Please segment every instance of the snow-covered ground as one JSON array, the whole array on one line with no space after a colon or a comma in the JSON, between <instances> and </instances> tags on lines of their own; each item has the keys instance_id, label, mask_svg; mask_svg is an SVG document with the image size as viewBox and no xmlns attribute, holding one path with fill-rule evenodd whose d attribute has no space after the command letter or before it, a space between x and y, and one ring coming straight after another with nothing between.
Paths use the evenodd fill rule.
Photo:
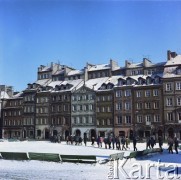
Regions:
<instances>
[{"instance_id":1,"label":"snow-covered ground","mask_svg":"<svg viewBox=\"0 0 181 180\"><path fill-rule=\"evenodd\" d=\"M37 180L43 180L47 179L51 180L87 180L91 179L98 180L113 179L115 178L123 180L128 178L133 179L162 179L170 179L168 178L176 179L181 178L181 153L179 150L179 154L168 154L167 148L167 144L163 144L165 149L163 153L154 154L137 159L125 159L118 162L116 161L109 162L105 164L101 164L97 163L93 164L70 163L35 161L34 160L24 161L6 160L0 159L0 179L4 179ZM31 141L11 142L5 141L0 143L0 152L38 152L55 153L73 155L96 155L98 160L103 158L107 158L111 154L112 154L124 151L121 151L109 149L102 148L98 148L97 145L93 146L89 143L86 147L83 144L82 146L68 145L64 142L60 143L52 143L45 141ZM138 143L137 146L138 150L142 150L145 149L145 143ZM131 143L130 145L130 149L124 152L128 154L134 149ZM169 174L167 173L173 168L173 172ZM158 144L155 146L158 147Z\"/></svg>"}]
</instances>

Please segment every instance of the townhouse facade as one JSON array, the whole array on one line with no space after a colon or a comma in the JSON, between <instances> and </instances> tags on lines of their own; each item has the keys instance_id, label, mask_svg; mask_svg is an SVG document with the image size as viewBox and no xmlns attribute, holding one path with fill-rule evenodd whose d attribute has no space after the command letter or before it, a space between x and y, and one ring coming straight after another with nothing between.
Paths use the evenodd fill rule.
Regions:
<instances>
[{"instance_id":1,"label":"townhouse facade","mask_svg":"<svg viewBox=\"0 0 181 180\"><path fill-rule=\"evenodd\" d=\"M28 84L27 88L17 95L10 98L1 98L2 105L1 132L1 136L7 138L19 138L48 139L54 135L59 135L64 139L70 135L77 135L83 137L86 135L90 140L91 137L115 135L116 136L127 136L131 139L135 136L142 138L149 136L153 136L157 139L159 135L165 138L172 136L176 136L181 140L181 56L174 52L167 51L167 61L154 64L149 59L143 58L142 62L138 63L132 63L126 60L124 66L120 67L116 61L110 60L108 64L101 64L95 65L87 63L85 67L81 70L77 70L67 66L53 63L49 66L45 66L41 65L38 69L37 75L37 79L33 84Z\"/></svg>"}]
</instances>

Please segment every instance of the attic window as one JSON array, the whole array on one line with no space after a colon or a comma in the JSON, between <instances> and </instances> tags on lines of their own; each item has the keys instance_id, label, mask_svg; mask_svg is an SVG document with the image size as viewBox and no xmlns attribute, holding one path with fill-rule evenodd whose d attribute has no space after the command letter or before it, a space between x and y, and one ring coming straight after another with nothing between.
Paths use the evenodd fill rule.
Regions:
<instances>
[{"instance_id":1,"label":"attic window","mask_svg":"<svg viewBox=\"0 0 181 180\"><path fill-rule=\"evenodd\" d=\"M181 75L181 68L177 69L177 74L180 75Z\"/></svg>"}]
</instances>

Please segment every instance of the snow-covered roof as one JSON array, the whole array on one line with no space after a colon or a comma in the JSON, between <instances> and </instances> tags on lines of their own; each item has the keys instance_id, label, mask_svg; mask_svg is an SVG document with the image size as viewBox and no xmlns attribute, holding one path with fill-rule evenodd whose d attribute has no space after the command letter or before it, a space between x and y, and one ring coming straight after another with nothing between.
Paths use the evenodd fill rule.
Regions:
<instances>
[{"instance_id":1,"label":"snow-covered roof","mask_svg":"<svg viewBox=\"0 0 181 180\"><path fill-rule=\"evenodd\" d=\"M2 98L8 99L9 97L10 96L6 93L8 92L2 91L0 91L0 99L4 99Z\"/></svg>"},{"instance_id":2,"label":"snow-covered roof","mask_svg":"<svg viewBox=\"0 0 181 180\"><path fill-rule=\"evenodd\" d=\"M51 69L51 67L49 66L44 66L41 70L41 72L46 71L50 71Z\"/></svg>"},{"instance_id":3,"label":"snow-covered roof","mask_svg":"<svg viewBox=\"0 0 181 180\"><path fill-rule=\"evenodd\" d=\"M127 67L130 68L134 68L143 67L143 63L142 62L140 63L129 63L131 64Z\"/></svg>"},{"instance_id":4,"label":"snow-covered roof","mask_svg":"<svg viewBox=\"0 0 181 180\"><path fill-rule=\"evenodd\" d=\"M39 84L37 85L45 86L49 84L52 80L50 79L40 79L42 80L38 80L33 83L35 84Z\"/></svg>"},{"instance_id":5,"label":"snow-covered roof","mask_svg":"<svg viewBox=\"0 0 181 180\"><path fill-rule=\"evenodd\" d=\"M55 75L64 74L64 70L60 69L62 70L58 70L54 73L51 75Z\"/></svg>"},{"instance_id":6,"label":"snow-covered roof","mask_svg":"<svg viewBox=\"0 0 181 180\"><path fill-rule=\"evenodd\" d=\"M80 74L81 74L85 73L81 70L73 70L69 72L68 75L69 76Z\"/></svg>"},{"instance_id":7,"label":"snow-covered roof","mask_svg":"<svg viewBox=\"0 0 181 180\"><path fill-rule=\"evenodd\" d=\"M172 58L166 62L165 66L176 65L181 65L181 55L178 55L174 58Z\"/></svg>"},{"instance_id":8,"label":"snow-covered roof","mask_svg":"<svg viewBox=\"0 0 181 180\"><path fill-rule=\"evenodd\" d=\"M22 97L23 93L23 91L21 92L19 92L14 95L8 99L16 99Z\"/></svg>"},{"instance_id":9,"label":"snow-covered roof","mask_svg":"<svg viewBox=\"0 0 181 180\"><path fill-rule=\"evenodd\" d=\"M91 67L88 71L96 71L101 70L110 69L110 65L108 64L101 64L99 65L95 65Z\"/></svg>"},{"instance_id":10,"label":"snow-covered roof","mask_svg":"<svg viewBox=\"0 0 181 180\"><path fill-rule=\"evenodd\" d=\"M98 90L101 86L102 84L106 82L109 78L110 77L106 77L102 78L99 78L87 80L85 83L85 85L91 89Z\"/></svg>"},{"instance_id":11,"label":"snow-covered roof","mask_svg":"<svg viewBox=\"0 0 181 180\"><path fill-rule=\"evenodd\" d=\"M77 86L81 86L79 85L84 83L81 83L84 81L82 79L78 79L76 80L72 80L62 81L61 83L57 83L57 84L55 82L54 86L56 84L57 85L61 86L62 85L67 85L68 84L72 86L70 89L65 89L62 91L69 91L74 90L72 89L79 87Z\"/></svg>"},{"instance_id":12,"label":"snow-covered roof","mask_svg":"<svg viewBox=\"0 0 181 180\"><path fill-rule=\"evenodd\" d=\"M118 81L119 78L124 76L118 76L120 75L116 76L113 76L108 79L104 84L109 84L110 83L114 85L117 85Z\"/></svg>"},{"instance_id":13,"label":"snow-covered roof","mask_svg":"<svg viewBox=\"0 0 181 180\"><path fill-rule=\"evenodd\" d=\"M49 86L55 88L56 85L60 85L63 81L54 81L50 82L47 86Z\"/></svg>"}]
</instances>

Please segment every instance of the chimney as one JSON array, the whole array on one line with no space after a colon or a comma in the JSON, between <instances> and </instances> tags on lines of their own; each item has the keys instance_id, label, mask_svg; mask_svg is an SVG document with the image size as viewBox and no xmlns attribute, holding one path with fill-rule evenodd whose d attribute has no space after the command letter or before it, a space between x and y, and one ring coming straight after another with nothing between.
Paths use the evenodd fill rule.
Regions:
<instances>
[{"instance_id":1,"label":"chimney","mask_svg":"<svg viewBox=\"0 0 181 180\"><path fill-rule=\"evenodd\" d=\"M125 60L125 67L128 68L131 64L128 60Z\"/></svg>"},{"instance_id":2,"label":"chimney","mask_svg":"<svg viewBox=\"0 0 181 180\"><path fill-rule=\"evenodd\" d=\"M177 55L177 53L175 52L171 52L169 49L167 52L167 61L171 60L171 58L175 58Z\"/></svg>"},{"instance_id":3,"label":"chimney","mask_svg":"<svg viewBox=\"0 0 181 180\"><path fill-rule=\"evenodd\" d=\"M117 66L118 68L118 63L117 62L112 60L111 58L110 61L111 70L114 70Z\"/></svg>"}]
</instances>

